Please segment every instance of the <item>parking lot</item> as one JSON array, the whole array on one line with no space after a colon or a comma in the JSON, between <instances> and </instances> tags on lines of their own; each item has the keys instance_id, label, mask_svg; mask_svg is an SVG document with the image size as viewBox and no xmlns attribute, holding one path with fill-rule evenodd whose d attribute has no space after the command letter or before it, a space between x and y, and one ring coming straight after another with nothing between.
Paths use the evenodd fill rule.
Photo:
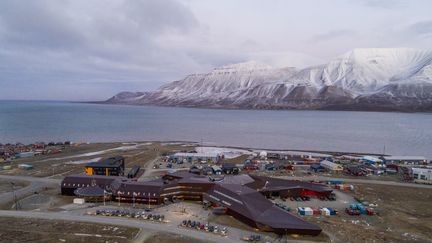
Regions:
<instances>
[{"instance_id":1,"label":"parking lot","mask_svg":"<svg viewBox=\"0 0 432 243\"><path fill-rule=\"evenodd\" d=\"M345 208L349 207L349 205L357 202L352 196L342 191L334 190L335 195L337 200L332 201L327 199L323 200L316 198L310 198L310 200L296 200L293 198L289 198L284 201L279 198L275 198L272 202L283 205L291 209L291 211L295 211L299 207L314 207L312 208L328 207L340 210L344 210Z\"/></svg>"},{"instance_id":2,"label":"parking lot","mask_svg":"<svg viewBox=\"0 0 432 243\"><path fill-rule=\"evenodd\" d=\"M129 209L98 209L96 210L87 214L99 216L119 217L134 218L143 220L147 220L156 222L167 223L166 219L165 221L165 216L160 214L152 213L150 209L145 210Z\"/></svg>"}]
</instances>

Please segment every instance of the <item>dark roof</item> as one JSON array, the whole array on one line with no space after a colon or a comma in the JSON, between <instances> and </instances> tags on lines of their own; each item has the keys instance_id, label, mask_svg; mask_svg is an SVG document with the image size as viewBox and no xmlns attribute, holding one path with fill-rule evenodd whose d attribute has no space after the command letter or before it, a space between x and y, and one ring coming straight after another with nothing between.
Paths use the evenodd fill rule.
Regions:
<instances>
[{"instance_id":1,"label":"dark roof","mask_svg":"<svg viewBox=\"0 0 432 243\"><path fill-rule=\"evenodd\" d=\"M288 180L262 176L250 175L255 181L250 183L246 184L246 186L263 191L276 191L294 189L298 188L299 189L306 189L311 191L320 192L331 192L333 189L325 185L307 182L294 180Z\"/></svg>"},{"instance_id":2,"label":"dark roof","mask_svg":"<svg viewBox=\"0 0 432 243\"><path fill-rule=\"evenodd\" d=\"M104 196L104 189L101 188L97 186L91 186L89 187L84 187L76 189L74 192L75 195L85 197L95 197Z\"/></svg>"},{"instance_id":3,"label":"dark roof","mask_svg":"<svg viewBox=\"0 0 432 243\"><path fill-rule=\"evenodd\" d=\"M257 228L272 229L280 233L320 234L321 230L318 226L307 222L276 206L262 195L264 185L266 185L265 190L282 190L299 188L303 188L318 191L332 191L329 187L306 182L285 180L267 177L248 175L243 175L236 177L226 177L231 178L220 182L211 182L208 177L195 175L187 172L182 171L180 172L170 173L161 178L155 180L142 182L133 181L123 177L105 176L100 176L74 175L65 177L62 183L62 187L69 187L65 184L72 183L79 187L76 183L83 184L87 187L76 191L84 195L97 195L105 189L116 195L121 192L120 196L127 195L131 197L135 191L138 195L136 196L145 196L149 193L153 196L159 196L164 189L170 190L179 185L196 185L192 191L197 191L206 192L210 200L220 200L217 202L235 212L243 218L247 218L253 222ZM172 180L167 180L169 176Z\"/></svg>"},{"instance_id":4,"label":"dark roof","mask_svg":"<svg viewBox=\"0 0 432 243\"><path fill-rule=\"evenodd\" d=\"M307 231L311 231L317 234L322 231L319 227L303 220L276 206L257 191L247 187L235 184L218 184L208 193L213 196L220 199L223 205L241 215L257 223L258 228L260 223L276 230L287 229L291 231L296 230ZM227 202L232 205L228 205L222 201Z\"/></svg>"},{"instance_id":5,"label":"dark roof","mask_svg":"<svg viewBox=\"0 0 432 243\"><path fill-rule=\"evenodd\" d=\"M99 161L87 164L87 166L92 167L118 167L123 165L124 156L116 156L105 159L99 160Z\"/></svg>"},{"instance_id":6,"label":"dark roof","mask_svg":"<svg viewBox=\"0 0 432 243\"><path fill-rule=\"evenodd\" d=\"M69 187L67 184L88 184L90 185L95 184L99 186L103 185L104 187L107 186L111 185L112 182L117 179L127 179L123 177L95 175L90 176L83 174L77 174L75 175L69 175L65 177L62 181L62 183L63 187ZM71 187L75 187L73 186L71 185ZM66 183L66 186L64 184Z\"/></svg>"},{"instance_id":7,"label":"dark roof","mask_svg":"<svg viewBox=\"0 0 432 243\"><path fill-rule=\"evenodd\" d=\"M231 163L223 163L221 167L223 168L221 169L229 169L238 168L235 164Z\"/></svg>"}]
</instances>

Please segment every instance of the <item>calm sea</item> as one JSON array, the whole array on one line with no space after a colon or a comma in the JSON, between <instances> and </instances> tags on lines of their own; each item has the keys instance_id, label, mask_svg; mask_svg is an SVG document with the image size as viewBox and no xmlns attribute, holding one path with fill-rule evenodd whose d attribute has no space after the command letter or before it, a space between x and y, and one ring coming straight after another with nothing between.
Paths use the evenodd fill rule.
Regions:
<instances>
[{"instance_id":1,"label":"calm sea","mask_svg":"<svg viewBox=\"0 0 432 243\"><path fill-rule=\"evenodd\" d=\"M0 101L0 143L17 142L29 143L37 141L63 141L68 140L80 142L100 142L149 140L168 141L178 140L185 141L202 141L206 144L240 146L260 148L341 151L381 153L385 147L387 153L398 155L422 155L432 159L432 114L416 113L349 112L345 111L302 111L226 110L137 106L123 106L71 103L61 102Z\"/></svg>"}]
</instances>

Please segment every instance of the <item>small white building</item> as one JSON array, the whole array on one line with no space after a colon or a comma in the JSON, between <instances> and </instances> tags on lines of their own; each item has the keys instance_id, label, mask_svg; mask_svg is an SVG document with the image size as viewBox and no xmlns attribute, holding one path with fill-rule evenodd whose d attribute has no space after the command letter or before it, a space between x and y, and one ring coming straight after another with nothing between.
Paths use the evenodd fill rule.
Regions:
<instances>
[{"instance_id":1,"label":"small white building","mask_svg":"<svg viewBox=\"0 0 432 243\"><path fill-rule=\"evenodd\" d=\"M74 204L84 204L85 203L85 199L83 198L74 198L73 201Z\"/></svg>"},{"instance_id":2,"label":"small white building","mask_svg":"<svg viewBox=\"0 0 432 243\"><path fill-rule=\"evenodd\" d=\"M430 181L432 182L432 169L430 168L412 168L413 176L415 180Z\"/></svg>"},{"instance_id":3,"label":"small white building","mask_svg":"<svg viewBox=\"0 0 432 243\"><path fill-rule=\"evenodd\" d=\"M267 157L267 152L266 151L262 151L259 153L259 157L262 159L266 159Z\"/></svg>"}]
</instances>

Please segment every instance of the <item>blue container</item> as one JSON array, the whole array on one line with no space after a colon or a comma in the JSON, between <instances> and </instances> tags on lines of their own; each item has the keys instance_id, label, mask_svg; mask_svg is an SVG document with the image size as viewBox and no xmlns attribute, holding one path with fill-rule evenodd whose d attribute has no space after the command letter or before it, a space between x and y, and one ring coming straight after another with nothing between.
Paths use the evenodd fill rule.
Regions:
<instances>
[{"instance_id":1,"label":"blue container","mask_svg":"<svg viewBox=\"0 0 432 243\"><path fill-rule=\"evenodd\" d=\"M336 215L336 211L332 208L328 208L327 206L328 211L329 209L330 215Z\"/></svg>"},{"instance_id":2,"label":"blue container","mask_svg":"<svg viewBox=\"0 0 432 243\"><path fill-rule=\"evenodd\" d=\"M305 214L304 208L300 208L299 206L298 211L299 214L304 216Z\"/></svg>"},{"instance_id":3,"label":"blue container","mask_svg":"<svg viewBox=\"0 0 432 243\"><path fill-rule=\"evenodd\" d=\"M342 181L338 180L328 180L328 183L333 184L342 184Z\"/></svg>"}]
</instances>

